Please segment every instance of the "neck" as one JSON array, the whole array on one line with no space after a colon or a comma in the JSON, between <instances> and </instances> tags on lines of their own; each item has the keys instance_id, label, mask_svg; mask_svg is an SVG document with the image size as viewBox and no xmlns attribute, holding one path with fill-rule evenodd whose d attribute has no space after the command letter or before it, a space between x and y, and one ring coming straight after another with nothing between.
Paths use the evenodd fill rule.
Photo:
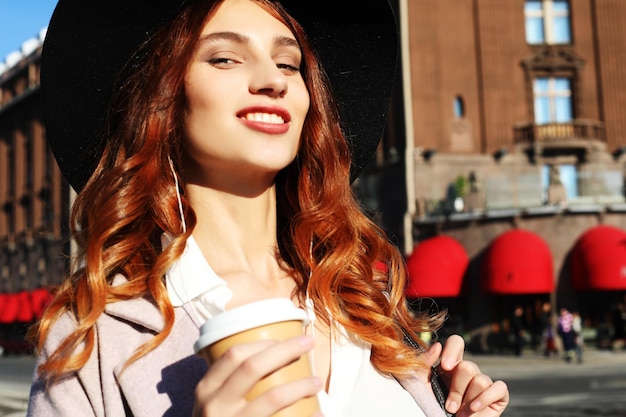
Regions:
<instances>
[{"instance_id":1,"label":"neck","mask_svg":"<svg viewBox=\"0 0 626 417\"><path fill-rule=\"evenodd\" d=\"M278 268L278 262L276 258L277 244L277 219L275 186L269 187L260 194L242 196L205 187L188 185L186 190L188 198L196 214L197 222L193 232L194 238L212 268L221 276L226 279L229 273L243 271L263 277L275 275Z\"/></svg>"}]
</instances>

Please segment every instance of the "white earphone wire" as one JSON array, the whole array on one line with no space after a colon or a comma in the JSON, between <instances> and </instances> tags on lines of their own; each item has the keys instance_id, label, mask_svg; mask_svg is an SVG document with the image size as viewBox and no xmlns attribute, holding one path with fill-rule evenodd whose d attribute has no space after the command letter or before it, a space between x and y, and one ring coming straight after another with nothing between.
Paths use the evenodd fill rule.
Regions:
<instances>
[{"instance_id":1,"label":"white earphone wire","mask_svg":"<svg viewBox=\"0 0 626 417\"><path fill-rule=\"evenodd\" d=\"M310 328L311 336L315 340L315 323L316 317L315 308L313 302L309 297L309 293L310 279L312 275L312 268L309 273L309 280L307 284L305 303L306 312L309 319L309 323L308 327ZM310 360L311 368L315 374L315 361L313 352L311 351L309 356ZM310 255L312 261L313 259L312 249L313 243L311 239L310 246Z\"/></svg>"},{"instance_id":2,"label":"white earphone wire","mask_svg":"<svg viewBox=\"0 0 626 417\"><path fill-rule=\"evenodd\" d=\"M178 205L179 212L183 233L186 233L187 229L186 224L180 192L180 187L178 177L174 168L172 160L168 157L171 172L172 172L174 179Z\"/></svg>"}]
</instances>

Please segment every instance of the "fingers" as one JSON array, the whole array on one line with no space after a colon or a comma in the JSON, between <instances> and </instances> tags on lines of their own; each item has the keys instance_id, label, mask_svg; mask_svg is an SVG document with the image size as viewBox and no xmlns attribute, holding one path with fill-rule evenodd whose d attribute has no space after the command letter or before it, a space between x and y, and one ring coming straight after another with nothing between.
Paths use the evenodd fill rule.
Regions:
<instances>
[{"instance_id":1,"label":"fingers","mask_svg":"<svg viewBox=\"0 0 626 417\"><path fill-rule=\"evenodd\" d=\"M446 341L444 346L437 342L430 346L421 356L427 368L418 374L425 384L430 383L430 368L434 366L439 362L439 368L443 371L441 376L444 383L447 387L450 381L450 373L463 358L465 343L463 338L457 335L451 335Z\"/></svg>"},{"instance_id":2,"label":"fingers","mask_svg":"<svg viewBox=\"0 0 626 417\"><path fill-rule=\"evenodd\" d=\"M458 335L451 335L446 341L441 354L441 359L438 368L442 380L445 385L449 386L451 382L452 372L455 368L463 359L465 344L464 339Z\"/></svg>"},{"instance_id":3,"label":"fingers","mask_svg":"<svg viewBox=\"0 0 626 417\"><path fill-rule=\"evenodd\" d=\"M446 410L452 413L457 412L461 407L465 398L474 398L477 394L471 397L467 395L472 381L480 372L478 367L474 362L468 361L460 361L452 370L444 371L447 376L449 393L446 402Z\"/></svg>"},{"instance_id":4,"label":"fingers","mask_svg":"<svg viewBox=\"0 0 626 417\"><path fill-rule=\"evenodd\" d=\"M234 346L210 366L209 370L196 387L196 403L194 409L194 416L218 416L223 417L236 416L269 416L288 405L304 397L315 395L321 388L321 383L318 378L310 377L272 388L251 401L246 401L245 396L255 384L265 376L296 360L312 348L313 342L311 337L303 336L282 341L262 341Z\"/></svg>"},{"instance_id":5,"label":"fingers","mask_svg":"<svg viewBox=\"0 0 626 417\"><path fill-rule=\"evenodd\" d=\"M244 344L235 346L230 349L218 360L210 364L209 371L198 384L203 391L213 391L224 384L225 382L242 362L254 355L276 344L277 341L267 340Z\"/></svg>"},{"instance_id":6,"label":"fingers","mask_svg":"<svg viewBox=\"0 0 626 417\"><path fill-rule=\"evenodd\" d=\"M438 343L433 345L421 355L425 364L432 366L440 359L438 367L444 383L448 386L449 393L446 402L446 410L458 417L495 417L500 416L508 404L509 400L509 393L508 388L504 382L500 381L493 382L489 376L481 373L479 367L474 362L463 360L465 345L464 339L458 335L451 335L443 347ZM428 384L429 381L428 369L419 372L419 376Z\"/></svg>"},{"instance_id":7,"label":"fingers","mask_svg":"<svg viewBox=\"0 0 626 417\"><path fill-rule=\"evenodd\" d=\"M509 395L508 388L503 381L496 381L492 383L490 378L482 373L476 380L476 385L482 385L482 387L476 389L479 393L476 397L469 399L464 403L456 414L457 417L467 417L471 416L478 417L496 417L501 415L504 411L509 401Z\"/></svg>"},{"instance_id":8,"label":"fingers","mask_svg":"<svg viewBox=\"0 0 626 417\"><path fill-rule=\"evenodd\" d=\"M464 351L465 347L465 341L461 336L457 335L451 335L446 341L441 357L441 368L446 371L452 370L457 364L463 360Z\"/></svg>"},{"instance_id":9,"label":"fingers","mask_svg":"<svg viewBox=\"0 0 626 417\"><path fill-rule=\"evenodd\" d=\"M251 416L269 416L305 397L311 397L317 394L322 387L321 382L318 378L308 378L281 385L270 389L260 396L247 403L242 411L242 415Z\"/></svg>"},{"instance_id":10,"label":"fingers","mask_svg":"<svg viewBox=\"0 0 626 417\"><path fill-rule=\"evenodd\" d=\"M495 381L481 391L477 396L467 403L467 407L468 407L466 416L494 417L501 415L508 404L509 400L509 393L507 385L502 381ZM463 414L457 414L458 417L463 417Z\"/></svg>"},{"instance_id":11,"label":"fingers","mask_svg":"<svg viewBox=\"0 0 626 417\"><path fill-rule=\"evenodd\" d=\"M461 361L453 371L451 381L449 388L449 394L446 403L446 410L452 413L456 413L458 417L476 416L485 417L495 417L500 415L509 403L509 395L508 388L504 382L500 381L493 382L489 376L481 373L477 365L470 361Z\"/></svg>"}]
</instances>

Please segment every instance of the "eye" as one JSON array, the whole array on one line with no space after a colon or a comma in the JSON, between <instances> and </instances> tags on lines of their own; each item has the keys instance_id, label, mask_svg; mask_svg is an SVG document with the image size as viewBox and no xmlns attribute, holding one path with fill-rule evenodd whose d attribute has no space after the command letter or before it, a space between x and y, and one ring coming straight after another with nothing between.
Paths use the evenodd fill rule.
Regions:
<instances>
[{"instance_id":1,"label":"eye","mask_svg":"<svg viewBox=\"0 0 626 417\"><path fill-rule=\"evenodd\" d=\"M274 61L276 62L276 66L281 70L287 75L295 75L299 73L301 64L301 58L299 54L295 54L290 51L287 51L282 53L278 54L274 57Z\"/></svg>"},{"instance_id":2,"label":"eye","mask_svg":"<svg viewBox=\"0 0 626 417\"><path fill-rule=\"evenodd\" d=\"M214 55L207 59L207 62L211 65L217 68L229 68L238 64L242 62L238 58L232 54L221 54L219 55Z\"/></svg>"},{"instance_id":3,"label":"eye","mask_svg":"<svg viewBox=\"0 0 626 417\"><path fill-rule=\"evenodd\" d=\"M282 70L287 74L296 74L300 72L300 70L299 66L294 65L285 63L277 63L277 67Z\"/></svg>"},{"instance_id":4,"label":"eye","mask_svg":"<svg viewBox=\"0 0 626 417\"><path fill-rule=\"evenodd\" d=\"M231 59L229 58L214 58L209 60L209 63L214 64L226 64L235 62Z\"/></svg>"}]
</instances>

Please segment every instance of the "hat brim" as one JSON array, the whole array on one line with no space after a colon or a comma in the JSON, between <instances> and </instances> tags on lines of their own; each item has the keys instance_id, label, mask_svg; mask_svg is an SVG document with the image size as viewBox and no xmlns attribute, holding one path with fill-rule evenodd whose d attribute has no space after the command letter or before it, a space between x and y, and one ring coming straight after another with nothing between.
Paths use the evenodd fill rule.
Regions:
<instances>
[{"instance_id":1,"label":"hat brim","mask_svg":"<svg viewBox=\"0 0 626 417\"><path fill-rule=\"evenodd\" d=\"M99 142L106 121L107 111L116 77L140 44L160 27L175 17L181 8L182 0L59 0L49 24L42 53L41 76L42 105L47 138L63 174L75 190L82 189L97 165L104 145ZM340 8L334 0L282 0L282 4L301 24L319 54L340 107L342 126L352 153L351 181L355 179L369 162L383 134L397 63L398 40L395 16L388 0L343 0Z\"/></svg>"}]
</instances>

